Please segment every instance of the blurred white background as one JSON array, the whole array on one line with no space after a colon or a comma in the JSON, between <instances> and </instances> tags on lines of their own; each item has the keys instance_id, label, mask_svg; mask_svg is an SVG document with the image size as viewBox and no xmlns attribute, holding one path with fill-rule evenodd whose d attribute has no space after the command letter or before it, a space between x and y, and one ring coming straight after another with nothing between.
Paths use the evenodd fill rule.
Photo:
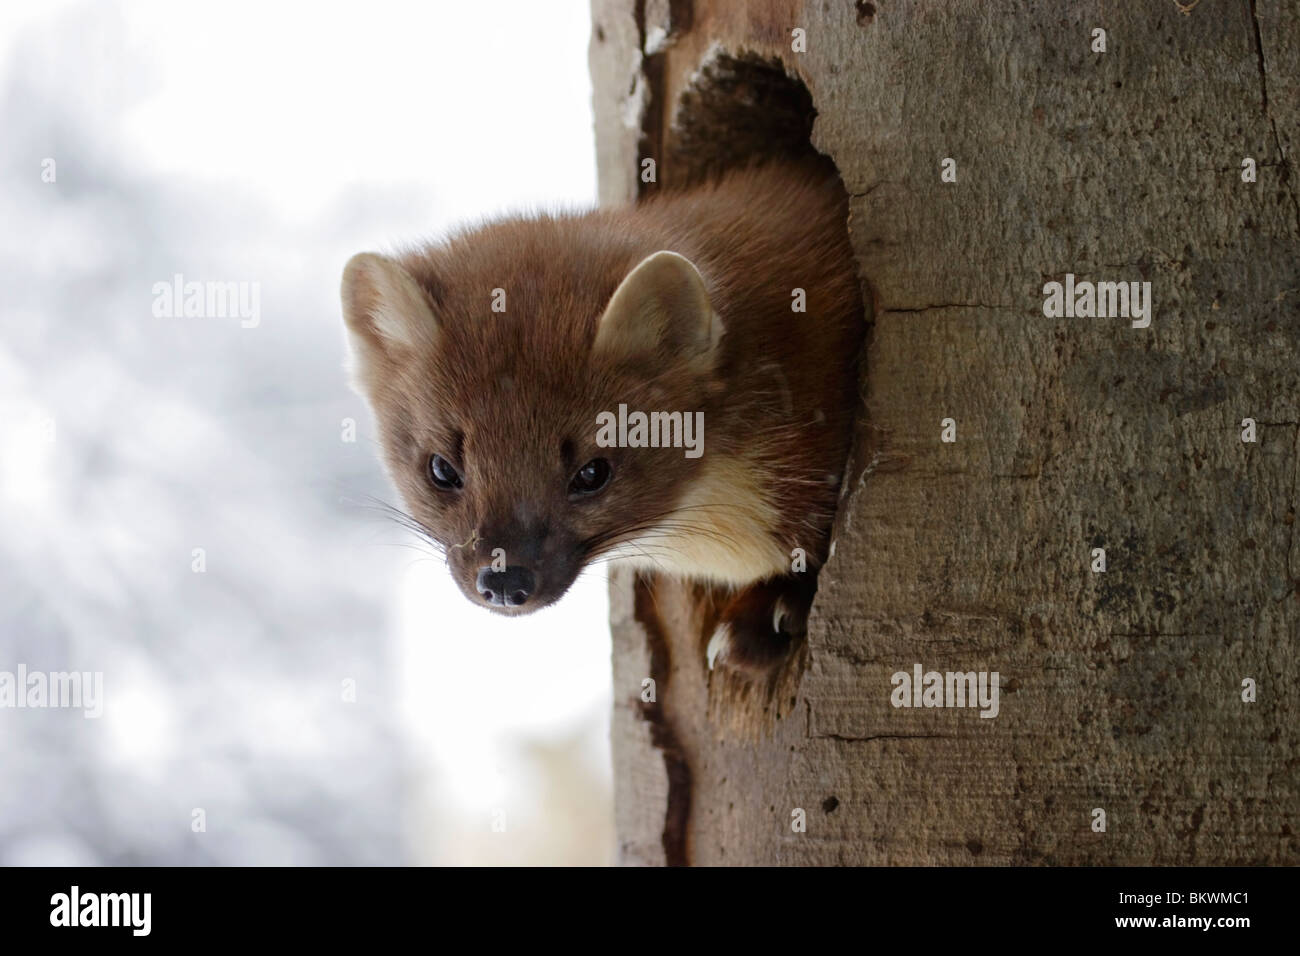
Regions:
<instances>
[{"instance_id":1,"label":"blurred white background","mask_svg":"<svg viewBox=\"0 0 1300 956\"><path fill-rule=\"evenodd\" d=\"M0 708L0 864L174 864L609 863L614 855L607 725L611 698L605 579L591 571L559 607L510 622L469 605L437 559L371 504L398 501L379 467L369 413L346 385L337 289L342 265L354 251L387 249L499 211L594 203L587 2L226 3L7 3L0 7L0 282L0 670L103 671L104 715L95 721L74 710ZM259 283L260 324L246 329L237 318L156 318L152 287L180 273L186 280ZM206 811L206 832L192 831L194 809ZM192 571L194 549L203 548L206 571ZM345 419L359 423L355 442L345 440Z\"/></svg>"}]
</instances>

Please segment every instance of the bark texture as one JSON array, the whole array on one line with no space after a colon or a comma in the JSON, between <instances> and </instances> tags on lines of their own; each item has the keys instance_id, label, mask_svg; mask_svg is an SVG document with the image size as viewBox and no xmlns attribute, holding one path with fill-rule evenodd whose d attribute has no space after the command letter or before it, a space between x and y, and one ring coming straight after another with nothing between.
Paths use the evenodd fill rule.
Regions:
<instances>
[{"instance_id":1,"label":"bark texture","mask_svg":"<svg viewBox=\"0 0 1300 956\"><path fill-rule=\"evenodd\" d=\"M1300 638L1300 216L1294 160L1300 147L1300 4L1294 0L1064 4L1034 2L594 0L592 52L602 202L630 201L650 187L637 176L646 157L672 182L676 133L687 130L695 161L707 164L708 139L686 113L711 51L773 59L807 88L817 113L811 143L835 161L852 199L850 232L874 309L854 475L842 499L833 555L823 571L806 647L775 690L758 690L707 670L700 645L709 599L682 582L613 578L616 799L621 861L633 864L1191 864L1300 862L1300 774L1297 643ZM1154 310L1149 329L1120 318L1045 318L1043 285L1070 272L1080 281L1150 281ZM891 675L920 663L928 671L999 671L1001 711L893 708ZM1242 442L1242 419L1257 421L1257 442ZM941 182L943 159L955 160L957 182ZM1107 571L1092 571L1094 548L1105 548ZM945 418L955 420L956 442L940 441ZM1257 163L1257 182L1242 182L1246 157ZM1257 701L1242 701L1244 679L1257 682ZM1106 30L1106 53L1094 52L1093 29ZM642 701L643 679L654 678L656 701ZM794 29L805 30L806 52L792 51Z\"/></svg>"}]
</instances>

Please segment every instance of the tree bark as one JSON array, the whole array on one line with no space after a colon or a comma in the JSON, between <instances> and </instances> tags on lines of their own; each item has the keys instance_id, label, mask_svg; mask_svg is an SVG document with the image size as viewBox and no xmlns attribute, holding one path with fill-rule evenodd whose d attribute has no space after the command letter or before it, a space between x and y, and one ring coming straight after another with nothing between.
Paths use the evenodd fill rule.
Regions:
<instances>
[{"instance_id":1,"label":"tree bark","mask_svg":"<svg viewBox=\"0 0 1300 956\"><path fill-rule=\"evenodd\" d=\"M1237 3L836 2L595 0L591 51L602 202L635 200L641 159L655 158L667 180L682 102L710 48L776 58L809 89L817 114L811 143L835 161L851 198L850 232L875 318L863 371L863 424L804 648L781 686L766 694L708 670L700 647L707 603L689 583L613 576L616 813L622 862L634 864L1221 864L1300 863L1296 648L1300 630L1300 213L1292 158L1300 147L1300 2L1247 0ZM996 719L972 709L894 707L892 675L923 670L999 672L1001 693ZM1151 282L1152 322L1044 315L1045 283L1074 280ZM806 53L791 49L794 29L806 31ZM1256 442L1242 441L1245 418L1256 421ZM942 181L944 159L955 161L956 182ZM953 419L956 441L942 441L942 420ZM1094 29L1105 30L1106 52L1094 52ZM1254 159L1257 182L1243 181L1245 159ZM1258 685L1254 703L1242 699L1246 679ZM655 701L642 700L644 679L654 679Z\"/></svg>"}]
</instances>

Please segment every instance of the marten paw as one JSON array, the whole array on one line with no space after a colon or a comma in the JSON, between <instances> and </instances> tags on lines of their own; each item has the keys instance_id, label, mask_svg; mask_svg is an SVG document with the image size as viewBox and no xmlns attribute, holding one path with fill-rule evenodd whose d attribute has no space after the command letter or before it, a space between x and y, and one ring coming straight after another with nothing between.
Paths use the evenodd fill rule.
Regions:
<instances>
[{"instance_id":1,"label":"marten paw","mask_svg":"<svg viewBox=\"0 0 1300 956\"><path fill-rule=\"evenodd\" d=\"M705 652L710 670L721 666L756 673L767 673L784 661L804 637L813 593L803 582L790 578L778 578L749 587L736 594L723 610Z\"/></svg>"}]
</instances>

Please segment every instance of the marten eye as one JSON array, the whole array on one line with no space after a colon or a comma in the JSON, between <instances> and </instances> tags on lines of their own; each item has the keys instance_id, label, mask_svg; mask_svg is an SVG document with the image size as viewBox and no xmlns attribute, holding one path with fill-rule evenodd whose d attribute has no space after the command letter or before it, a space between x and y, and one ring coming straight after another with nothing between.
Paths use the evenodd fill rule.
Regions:
<instances>
[{"instance_id":1,"label":"marten eye","mask_svg":"<svg viewBox=\"0 0 1300 956\"><path fill-rule=\"evenodd\" d=\"M458 490L463 487L463 480L460 474L453 465L440 455L434 454L429 461L429 473L431 481L438 489L446 491L453 490Z\"/></svg>"},{"instance_id":2,"label":"marten eye","mask_svg":"<svg viewBox=\"0 0 1300 956\"><path fill-rule=\"evenodd\" d=\"M606 459L598 458L588 462L579 469L571 481L569 490L571 495L588 496L601 491L608 483L612 475L612 467Z\"/></svg>"}]
</instances>

